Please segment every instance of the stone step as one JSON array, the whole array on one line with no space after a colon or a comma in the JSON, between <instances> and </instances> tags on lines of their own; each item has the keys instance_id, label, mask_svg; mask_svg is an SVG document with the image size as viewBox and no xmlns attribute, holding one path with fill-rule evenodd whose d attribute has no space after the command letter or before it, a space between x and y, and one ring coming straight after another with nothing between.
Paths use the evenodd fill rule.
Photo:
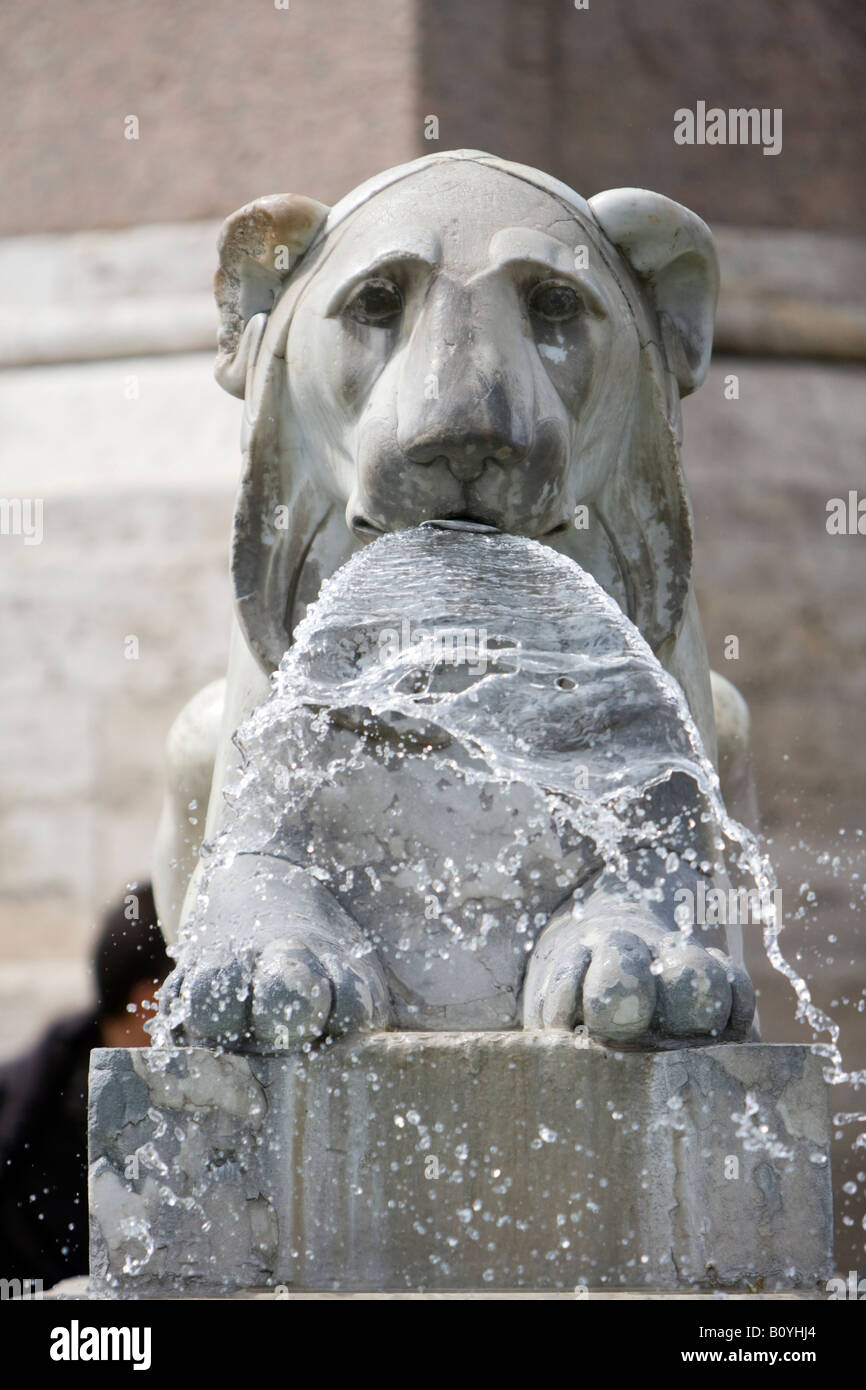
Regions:
<instances>
[{"instance_id":1,"label":"stone step","mask_svg":"<svg viewBox=\"0 0 866 1390\"><path fill-rule=\"evenodd\" d=\"M92 1055L90 1091L91 1280L93 1289L123 1296L169 1291L225 1293L269 1284L297 1291L655 1289L808 1290L824 1286L833 1266L827 1096L819 1060L801 1046L737 1045L625 1054L586 1045L578 1035L517 1032L379 1033L293 1058L220 1054L203 1049L99 1050Z\"/></svg>"}]
</instances>

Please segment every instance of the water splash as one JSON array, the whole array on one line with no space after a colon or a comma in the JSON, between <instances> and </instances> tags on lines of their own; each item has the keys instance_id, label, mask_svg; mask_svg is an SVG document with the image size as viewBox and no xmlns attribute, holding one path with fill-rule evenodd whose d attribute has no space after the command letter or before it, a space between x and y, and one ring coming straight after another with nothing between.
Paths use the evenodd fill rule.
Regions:
<instances>
[{"instance_id":1,"label":"water splash","mask_svg":"<svg viewBox=\"0 0 866 1390\"><path fill-rule=\"evenodd\" d=\"M121 1273L131 1276L138 1276L149 1262L153 1255L155 1247L153 1235L150 1224L146 1219L129 1216L120 1221L120 1230L127 1247ZM141 1245L141 1253L134 1255L130 1246Z\"/></svg>"},{"instance_id":2,"label":"water splash","mask_svg":"<svg viewBox=\"0 0 866 1390\"><path fill-rule=\"evenodd\" d=\"M475 957L482 975L505 937L519 942L522 962L558 900L604 865L628 890L650 896L685 862L699 875L722 875L757 892L766 957L795 993L797 1018L810 1028L829 1083L862 1086L866 1073L845 1070L838 1023L814 1003L807 983L782 952L776 874L757 837L726 813L717 779L676 679L664 670L613 600L568 558L525 538L422 530L387 535L362 551L324 584L274 677L272 695L248 719L235 737L245 764L228 798L235 814L205 857L207 874L185 940L194 949L207 917L208 876L239 852L275 852L315 873L368 931L398 978L403 961L420 953L439 962ZM500 799L499 829L508 819L517 824L485 860L481 838L456 846L437 826L437 806L447 801L444 782L473 794L482 806L494 787ZM697 788L694 806L670 822L653 819L659 791L679 775ZM382 790L396 770L413 775L415 801L389 820ZM658 871L653 885L634 883L631 850L638 840L657 845ZM402 923L394 941L384 939L382 918ZM183 1005L175 999L172 1027L183 1021Z\"/></svg>"},{"instance_id":3,"label":"water splash","mask_svg":"<svg viewBox=\"0 0 866 1390\"><path fill-rule=\"evenodd\" d=\"M779 1141L777 1135L771 1131L768 1124L761 1114L759 1102L752 1091L747 1091L744 1100L744 1108L742 1116L735 1114L730 1117L737 1123L736 1135L742 1142L744 1150L765 1152L775 1160L790 1161L793 1157L793 1150Z\"/></svg>"}]
</instances>

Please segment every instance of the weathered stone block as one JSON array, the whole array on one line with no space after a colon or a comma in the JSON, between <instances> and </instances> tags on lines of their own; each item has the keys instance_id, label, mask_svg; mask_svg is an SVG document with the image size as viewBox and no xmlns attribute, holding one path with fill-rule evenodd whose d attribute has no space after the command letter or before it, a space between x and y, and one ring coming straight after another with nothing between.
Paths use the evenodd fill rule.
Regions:
<instances>
[{"instance_id":1,"label":"weathered stone block","mask_svg":"<svg viewBox=\"0 0 866 1390\"><path fill-rule=\"evenodd\" d=\"M302 1289L512 1289L749 1287L810 1288L828 1277L832 1260L827 1098L819 1061L803 1046L736 1045L647 1053L622 1053L587 1045L580 1036L518 1032L457 1034L381 1033L291 1059L220 1054L201 1049L99 1050L92 1055L90 1113L91 1282L96 1290L154 1297L181 1283L189 1292L277 1284Z\"/></svg>"}]
</instances>

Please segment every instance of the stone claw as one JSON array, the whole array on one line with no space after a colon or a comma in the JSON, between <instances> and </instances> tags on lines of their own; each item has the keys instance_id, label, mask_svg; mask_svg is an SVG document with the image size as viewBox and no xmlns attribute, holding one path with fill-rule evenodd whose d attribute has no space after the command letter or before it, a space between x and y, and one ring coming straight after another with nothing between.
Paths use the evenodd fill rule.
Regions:
<instances>
[{"instance_id":1,"label":"stone claw","mask_svg":"<svg viewBox=\"0 0 866 1390\"><path fill-rule=\"evenodd\" d=\"M265 948L258 960L253 979L252 1015L252 1031L257 1041L269 1045L276 1051L284 1051L323 1036L334 1002L334 991L332 983L321 964L310 951L275 941Z\"/></svg>"},{"instance_id":2,"label":"stone claw","mask_svg":"<svg viewBox=\"0 0 866 1390\"><path fill-rule=\"evenodd\" d=\"M591 1036L605 1043L650 1045L672 1039L741 1039L749 1032L755 1009L754 990L744 969L717 947L707 947L677 931L667 932L653 919L645 919L633 910L575 917L568 913L554 920L539 939L528 967L523 994L524 1028L567 1031L583 1023Z\"/></svg>"},{"instance_id":3,"label":"stone claw","mask_svg":"<svg viewBox=\"0 0 866 1390\"><path fill-rule=\"evenodd\" d=\"M259 951L247 950L239 954L229 946L223 955L216 947L177 967L163 987L161 1007L178 1042L273 1053L292 1051L331 1032L380 1023L379 1001L366 979L347 964L324 963L308 945L290 940L270 942ZM338 1014L338 1000L344 1003Z\"/></svg>"}]
</instances>

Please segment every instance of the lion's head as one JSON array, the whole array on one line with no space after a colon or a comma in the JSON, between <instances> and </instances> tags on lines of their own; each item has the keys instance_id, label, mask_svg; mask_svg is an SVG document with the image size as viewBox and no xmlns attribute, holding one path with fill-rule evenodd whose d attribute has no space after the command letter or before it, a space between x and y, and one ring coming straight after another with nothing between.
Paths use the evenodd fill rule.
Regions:
<instances>
[{"instance_id":1,"label":"lion's head","mask_svg":"<svg viewBox=\"0 0 866 1390\"><path fill-rule=\"evenodd\" d=\"M709 361L719 273L710 231L696 215L658 194L629 188L602 193L587 201L549 176L478 151L437 154L388 171L358 188L332 209L293 194L260 199L228 218L221 235L216 292L223 319L216 376L226 389L244 398L246 466L235 522L233 572L240 623L262 666L274 670L322 580L369 538L436 518L464 519L540 539L575 559L613 595L663 661L677 639L691 580L691 520L679 462L680 397L701 384Z\"/></svg>"}]
</instances>

